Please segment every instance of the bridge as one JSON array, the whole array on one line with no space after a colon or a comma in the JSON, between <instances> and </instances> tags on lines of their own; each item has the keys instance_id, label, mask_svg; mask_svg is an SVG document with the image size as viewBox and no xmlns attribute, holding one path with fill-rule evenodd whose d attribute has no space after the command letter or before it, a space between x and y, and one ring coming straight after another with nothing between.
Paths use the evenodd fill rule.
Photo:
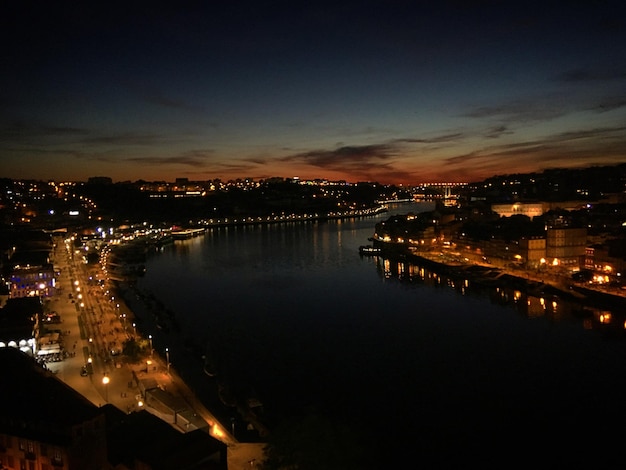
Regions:
<instances>
[{"instance_id":1,"label":"bridge","mask_svg":"<svg viewBox=\"0 0 626 470\"><path fill-rule=\"evenodd\" d=\"M453 199L457 195L459 190L467 187L468 183L462 182L426 182L422 183L418 183L415 187L414 192L416 195L420 189L428 189L433 190L439 194L445 199Z\"/></svg>"}]
</instances>

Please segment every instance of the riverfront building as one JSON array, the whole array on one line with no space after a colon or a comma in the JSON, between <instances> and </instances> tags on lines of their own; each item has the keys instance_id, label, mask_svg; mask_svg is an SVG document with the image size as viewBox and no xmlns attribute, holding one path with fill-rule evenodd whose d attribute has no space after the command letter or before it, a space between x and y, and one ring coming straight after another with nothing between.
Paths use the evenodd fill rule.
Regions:
<instances>
[{"instance_id":1,"label":"riverfront building","mask_svg":"<svg viewBox=\"0 0 626 470\"><path fill-rule=\"evenodd\" d=\"M586 252L587 242L587 228L574 228L570 227L554 228L549 227L546 232L546 259L553 264L577 267L584 267L584 260Z\"/></svg>"},{"instance_id":2,"label":"riverfront building","mask_svg":"<svg viewBox=\"0 0 626 470\"><path fill-rule=\"evenodd\" d=\"M188 468L227 470L227 447L202 429L184 433L178 431L164 421L144 410L127 414L112 405L98 407L37 363L33 358L15 348L0 348L0 383L0 468L12 470L110 470L140 470Z\"/></svg>"},{"instance_id":3,"label":"riverfront building","mask_svg":"<svg viewBox=\"0 0 626 470\"><path fill-rule=\"evenodd\" d=\"M545 207L543 203L515 203L511 204L493 204L491 207L492 211L503 217L509 217L515 215L524 215L532 219L534 217L543 215L545 211Z\"/></svg>"},{"instance_id":4,"label":"riverfront building","mask_svg":"<svg viewBox=\"0 0 626 470\"><path fill-rule=\"evenodd\" d=\"M108 468L104 412L36 363L32 358L14 348L0 348L0 356L3 366L0 372L0 379L3 385L0 389L0 467L11 469L46 469L51 470L90 469L99 470Z\"/></svg>"}]
</instances>

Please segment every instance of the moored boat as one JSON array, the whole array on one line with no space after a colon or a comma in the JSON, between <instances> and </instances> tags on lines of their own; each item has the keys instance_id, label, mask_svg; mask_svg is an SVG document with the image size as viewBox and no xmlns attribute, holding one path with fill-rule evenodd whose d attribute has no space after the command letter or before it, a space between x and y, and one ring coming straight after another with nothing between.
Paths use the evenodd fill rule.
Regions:
<instances>
[{"instance_id":1,"label":"moored boat","mask_svg":"<svg viewBox=\"0 0 626 470\"><path fill-rule=\"evenodd\" d=\"M380 254L381 252L381 248L372 246L373 245L363 245L359 247L359 253L363 255L371 255Z\"/></svg>"}]
</instances>

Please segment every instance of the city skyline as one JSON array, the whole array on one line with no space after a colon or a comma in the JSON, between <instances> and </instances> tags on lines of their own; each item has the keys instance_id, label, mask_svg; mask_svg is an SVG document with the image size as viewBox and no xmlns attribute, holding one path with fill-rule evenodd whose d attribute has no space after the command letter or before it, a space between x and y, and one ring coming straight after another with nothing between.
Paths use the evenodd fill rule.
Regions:
<instances>
[{"instance_id":1,"label":"city skyline","mask_svg":"<svg viewBox=\"0 0 626 470\"><path fill-rule=\"evenodd\" d=\"M3 33L8 69L0 80L0 150L4 170L0 176L18 179L86 180L94 176L109 176L115 181L140 180L163 181L282 177L411 184L421 181L473 182L495 175L623 163L626 145L626 38L621 3L515 2L340 2L335 4L274 2L237 2L213 7L196 1L147 11L134 4L121 11L88 5L3 6Z\"/></svg>"}]
</instances>

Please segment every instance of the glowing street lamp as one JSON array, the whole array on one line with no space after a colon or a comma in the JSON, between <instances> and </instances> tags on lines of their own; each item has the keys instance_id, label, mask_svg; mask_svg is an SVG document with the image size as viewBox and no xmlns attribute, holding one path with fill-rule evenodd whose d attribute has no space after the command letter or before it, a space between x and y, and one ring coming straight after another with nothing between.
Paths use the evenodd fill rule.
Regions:
<instances>
[{"instance_id":1,"label":"glowing street lamp","mask_svg":"<svg viewBox=\"0 0 626 470\"><path fill-rule=\"evenodd\" d=\"M108 385L110 381L109 377L105 374L102 379L102 382L104 386L105 390L105 400L108 404Z\"/></svg>"},{"instance_id":2,"label":"glowing street lamp","mask_svg":"<svg viewBox=\"0 0 626 470\"><path fill-rule=\"evenodd\" d=\"M166 360L167 372L169 375L170 367L169 350L168 348L165 349L166 355Z\"/></svg>"},{"instance_id":3,"label":"glowing street lamp","mask_svg":"<svg viewBox=\"0 0 626 470\"><path fill-rule=\"evenodd\" d=\"M153 348L152 335L148 335L149 340L150 344L150 356L154 355L153 354Z\"/></svg>"}]
</instances>

